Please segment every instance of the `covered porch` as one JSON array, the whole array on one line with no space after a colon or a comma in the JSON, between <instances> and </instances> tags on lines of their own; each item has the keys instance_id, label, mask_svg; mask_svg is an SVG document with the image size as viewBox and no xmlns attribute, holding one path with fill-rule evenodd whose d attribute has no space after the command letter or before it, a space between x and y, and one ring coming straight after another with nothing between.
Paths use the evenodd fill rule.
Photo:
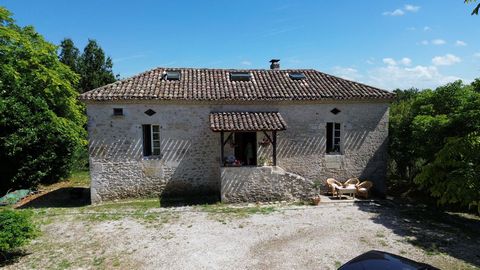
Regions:
<instances>
[{"instance_id":1,"label":"covered porch","mask_svg":"<svg viewBox=\"0 0 480 270\"><path fill-rule=\"evenodd\" d=\"M212 131L220 134L220 167L243 167L248 166L252 167L268 165L273 166L277 166L277 132L285 130L287 126L285 121L279 112L212 112L210 115L210 127ZM260 148L270 150L270 154L260 150Z\"/></svg>"}]
</instances>

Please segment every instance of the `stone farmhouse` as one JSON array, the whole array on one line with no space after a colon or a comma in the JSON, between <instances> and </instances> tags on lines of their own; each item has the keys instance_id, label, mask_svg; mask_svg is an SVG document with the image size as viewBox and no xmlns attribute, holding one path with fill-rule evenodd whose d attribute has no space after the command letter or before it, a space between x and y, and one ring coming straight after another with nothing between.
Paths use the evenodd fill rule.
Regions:
<instances>
[{"instance_id":1,"label":"stone farmhouse","mask_svg":"<svg viewBox=\"0 0 480 270\"><path fill-rule=\"evenodd\" d=\"M390 92L309 69L281 70L278 60L272 60L270 69L252 69L246 70L191 68L157 68L126 79L84 93L79 97L87 105L92 203L115 199L156 196L167 197L216 196L224 202L259 201L303 199L311 196L314 181L333 177L340 180L356 177L373 181L375 193L384 194L387 162L388 124L389 104L394 96Z\"/></svg>"}]
</instances>

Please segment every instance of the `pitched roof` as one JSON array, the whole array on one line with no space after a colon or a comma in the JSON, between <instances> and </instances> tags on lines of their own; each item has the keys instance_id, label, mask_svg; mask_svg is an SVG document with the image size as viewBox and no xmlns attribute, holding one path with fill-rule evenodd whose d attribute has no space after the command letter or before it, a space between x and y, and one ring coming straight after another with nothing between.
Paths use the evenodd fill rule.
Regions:
<instances>
[{"instance_id":1,"label":"pitched roof","mask_svg":"<svg viewBox=\"0 0 480 270\"><path fill-rule=\"evenodd\" d=\"M215 101L226 100L231 101L266 100L321 100L336 99L340 100L353 99L392 99L395 95L388 91L347 80L310 69L304 70L266 70L262 69L246 70L217 69L173 68L157 68L138 75L103 86L80 95L80 100L94 100L98 101L119 100L143 100L147 99L160 100L182 100ZM230 81L231 72L247 72L251 74L251 81ZM181 80L166 80L164 75L166 71L181 71ZM294 80L288 76L292 73L303 73L306 79Z\"/></svg>"},{"instance_id":2,"label":"pitched roof","mask_svg":"<svg viewBox=\"0 0 480 270\"><path fill-rule=\"evenodd\" d=\"M285 130L287 127L286 122L278 112L215 112L210 114L210 128L214 131L276 131Z\"/></svg>"}]
</instances>

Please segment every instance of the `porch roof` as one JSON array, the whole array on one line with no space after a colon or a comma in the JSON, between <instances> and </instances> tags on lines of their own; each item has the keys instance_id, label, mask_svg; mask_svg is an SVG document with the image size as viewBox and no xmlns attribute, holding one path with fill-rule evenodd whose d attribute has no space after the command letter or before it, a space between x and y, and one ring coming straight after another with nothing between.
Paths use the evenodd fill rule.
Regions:
<instances>
[{"instance_id":1,"label":"porch roof","mask_svg":"<svg viewBox=\"0 0 480 270\"><path fill-rule=\"evenodd\" d=\"M287 126L285 121L279 112L212 112L210 115L210 127L214 132L227 131L278 131L285 130Z\"/></svg>"}]
</instances>

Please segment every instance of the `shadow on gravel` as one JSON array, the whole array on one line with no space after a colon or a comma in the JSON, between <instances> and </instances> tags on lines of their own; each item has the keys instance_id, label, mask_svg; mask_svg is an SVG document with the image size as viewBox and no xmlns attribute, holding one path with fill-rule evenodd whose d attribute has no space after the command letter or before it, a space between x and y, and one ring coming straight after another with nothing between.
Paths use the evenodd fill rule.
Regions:
<instances>
[{"instance_id":1,"label":"shadow on gravel","mask_svg":"<svg viewBox=\"0 0 480 270\"><path fill-rule=\"evenodd\" d=\"M57 207L79 207L91 204L90 203L90 189L83 187L63 187L65 188L60 188L41 195L31 200L19 207L20 208L34 208Z\"/></svg>"},{"instance_id":2,"label":"shadow on gravel","mask_svg":"<svg viewBox=\"0 0 480 270\"><path fill-rule=\"evenodd\" d=\"M381 224L395 233L403 237L405 241L418 247L426 251L426 253L431 255L439 253L443 253L480 267L480 218L468 217L441 211L436 208L423 205L413 205L409 204L383 200L376 203L360 203L356 204L360 210L377 214L371 219L376 223Z\"/></svg>"},{"instance_id":3,"label":"shadow on gravel","mask_svg":"<svg viewBox=\"0 0 480 270\"><path fill-rule=\"evenodd\" d=\"M14 252L0 253L0 267L4 267L10 265L11 265L19 261L19 259L29 254L22 251L16 251Z\"/></svg>"}]
</instances>

